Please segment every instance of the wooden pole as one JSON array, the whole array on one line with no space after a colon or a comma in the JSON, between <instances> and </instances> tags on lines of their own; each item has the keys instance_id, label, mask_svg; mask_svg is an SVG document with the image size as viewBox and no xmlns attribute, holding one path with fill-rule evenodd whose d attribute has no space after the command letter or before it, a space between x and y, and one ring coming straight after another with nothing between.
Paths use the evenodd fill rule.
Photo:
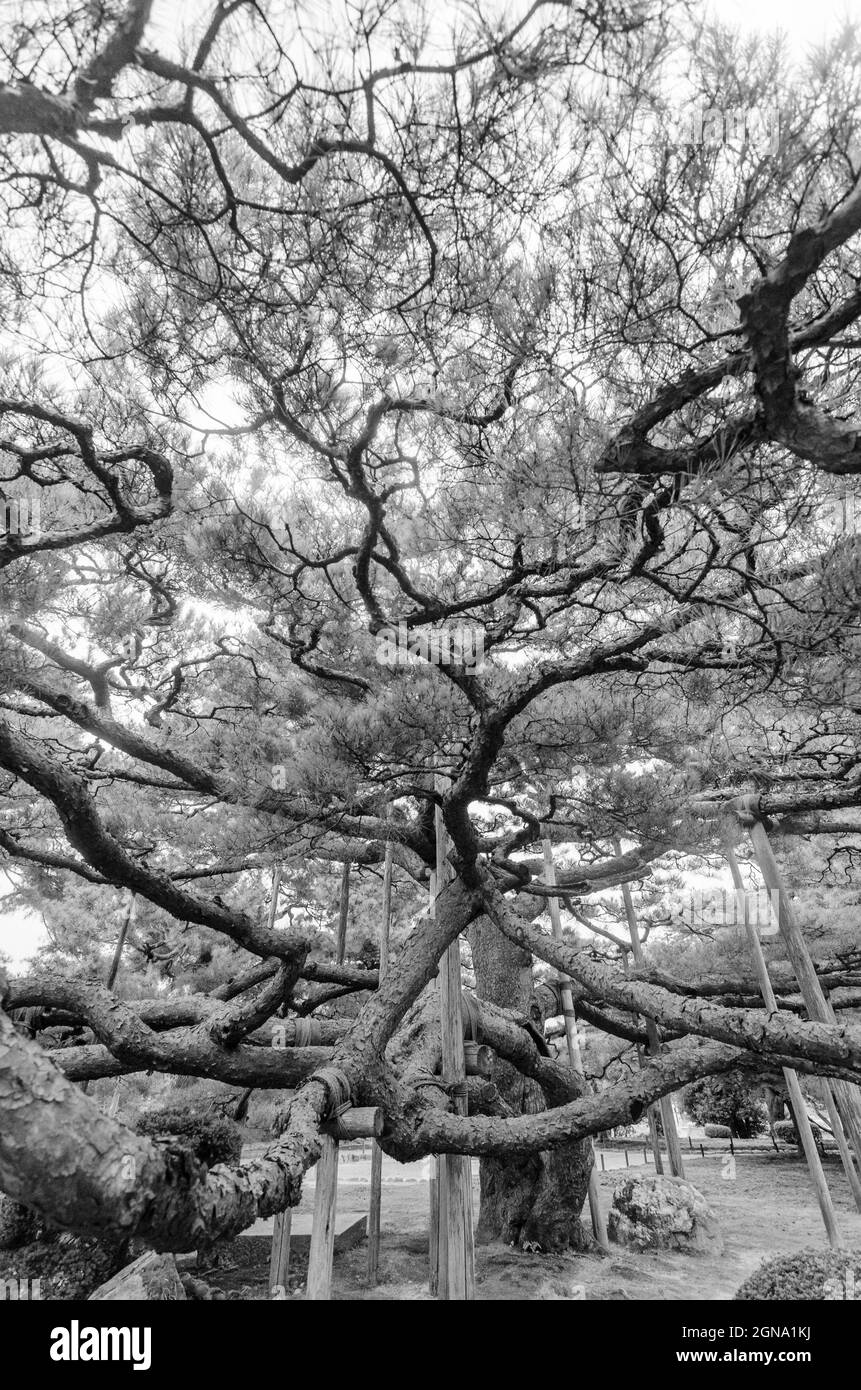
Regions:
<instances>
[{"instance_id":1,"label":"wooden pole","mask_svg":"<svg viewBox=\"0 0 861 1390\"><path fill-rule=\"evenodd\" d=\"M470 1155L443 1154L440 1161L439 1180L439 1264L438 1297L450 1301L471 1301L475 1296L471 1163ZM453 1113L464 1115L468 1113L464 1056L460 941L458 937L447 949L440 963L440 1009L443 1083L451 1088ZM437 892L441 892L450 875L447 857L448 841L441 810L437 806L435 816L437 856L436 880ZM441 790L441 779L437 778L437 787Z\"/></svg>"},{"instance_id":2,"label":"wooden pole","mask_svg":"<svg viewBox=\"0 0 861 1390\"><path fill-rule=\"evenodd\" d=\"M685 1174L680 1143L674 1113L670 1096L663 1096L659 1103L671 1174L676 1177L684 1178ZM635 964L640 967L645 964L631 892L627 884L622 884L621 890ZM645 1017L645 1024L650 1054L655 1057L660 1057L662 1051L659 1032L654 1020ZM621 849L619 843L615 842L616 854L620 853Z\"/></svg>"},{"instance_id":3,"label":"wooden pole","mask_svg":"<svg viewBox=\"0 0 861 1390\"><path fill-rule=\"evenodd\" d=\"M134 918L136 905L136 894L131 892L125 915L119 932L111 965L106 980L106 986L109 991L113 990L119 969L125 942L129 928ZM80 1088L85 1095L89 1089L89 1081L84 1080Z\"/></svg>"},{"instance_id":4,"label":"wooden pole","mask_svg":"<svg viewBox=\"0 0 861 1390\"><path fill-rule=\"evenodd\" d=\"M650 1143L655 1165L656 1175L664 1175L663 1156L660 1141L660 1134L656 1116L656 1109L654 1104L647 1106L647 1118ZM640 1071L646 1065L644 1048L639 1043L635 1046ZM623 968L626 977L630 975L628 952L621 950ZM634 1015L638 1021L643 1022L642 1015Z\"/></svg>"},{"instance_id":5,"label":"wooden pole","mask_svg":"<svg viewBox=\"0 0 861 1390\"><path fill-rule=\"evenodd\" d=\"M662 1151L660 1145L660 1137L655 1114L654 1106L649 1106L647 1110L650 1143L657 1175L663 1175L664 1171ZM638 1047L638 1058L641 1069L644 1063L644 1054L642 1048Z\"/></svg>"},{"instance_id":6,"label":"wooden pole","mask_svg":"<svg viewBox=\"0 0 861 1390\"><path fill-rule=\"evenodd\" d=\"M350 861L345 859L343 866L340 893L339 919L336 946L336 962L340 964L344 963L346 951L346 937L349 909Z\"/></svg>"},{"instance_id":7,"label":"wooden pole","mask_svg":"<svg viewBox=\"0 0 861 1390\"><path fill-rule=\"evenodd\" d=\"M773 909L776 903L778 925L800 987L809 1018L815 1022L836 1023L836 1017L819 981L800 926L791 907L765 826L751 803L752 798L745 798L741 819L746 822L754 851ZM844 1128L857 1159L861 1162L861 1097L857 1087L841 1081L833 1082L833 1094Z\"/></svg>"},{"instance_id":8,"label":"wooden pole","mask_svg":"<svg viewBox=\"0 0 861 1390\"><path fill-rule=\"evenodd\" d=\"M384 1120L382 1107L356 1107L350 1106L323 1123L320 1132L340 1141L349 1141L357 1139L376 1138L382 1133Z\"/></svg>"},{"instance_id":9,"label":"wooden pole","mask_svg":"<svg viewBox=\"0 0 861 1390\"><path fill-rule=\"evenodd\" d=\"M435 1155L431 1159L431 1168L429 1184L429 1286L431 1295L437 1298L439 1290L439 1243L440 1221L439 1188L439 1157Z\"/></svg>"},{"instance_id":10,"label":"wooden pole","mask_svg":"<svg viewBox=\"0 0 861 1390\"><path fill-rule=\"evenodd\" d=\"M332 1265L334 1245L337 1193L339 1146L337 1140L321 1134L322 1151L317 1165L314 1209L307 1278L306 1299L310 1301L328 1301L331 1297Z\"/></svg>"},{"instance_id":11,"label":"wooden pole","mask_svg":"<svg viewBox=\"0 0 861 1390\"><path fill-rule=\"evenodd\" d=\"M269 1282L270 1297L287 1296L292 1217L292 1208L288 1208L276 1214L275 1218L270 1259Z\"/></svg>"},{"instance_id":12,"label":"wooden pole","mask_svg":"<svg viewBox=\"0 0 861 1390\"><path fill-rule=\"evenodd\" d=\"M585 1080L581 1051L577 1034L575 1013L572 992L566 976L559 974L559 980L569 1061L572 1069ZM594 1142L590 1140L592 1159L589 1181L588 1196L593 1233L601 1247L609 1252L609 1242L605 1220L601 1206L600 1189L594 1159ZM544 838L544 882L550 887L557 885L550 838ZM554 941L562 942L562 930L559 898L554 896L548 900Z\"/></svg>"},{"instance_id":13,"label":"wooden pole","mask_svg":"<svg viewBox=\"0 0 861 1390\"><path fill-rule=\"evenodd\" d=\"M368 1231L368 1285L374 1287L378 1281L380 1242L381 1197L383 1151L376 1140L372 1145ZM393 859L391 841L386 844L383 878L383 897L380 936L379 982L381 985L388 969Z\"/></svg>"},{"instance_id":14,"label":"wooden pole","mask_svg":"<svg viewBox=\"0 0 861 1390\"><path fill-rule=\"evenodd\" d=\"M289 1266L292 1219L292 1207L275 1214L270 1259L269 1281L270 1297L278 1289L283 1289L286 1297L288 1286L287 1282ZM282 872L280 861L273 864L270 897L267 916L267 927L270 932L273 928L276 917Z\"/></svg>"},{"instance_id":15,"label":"wooden pole","mask_svg":"<svg viewBox=\"0 0 861 1390\"><path fill-rule=\"evenodd\" d=\"M128 931L134 918L136 903L136 894L132 891L124 919L118 937L113 958L106 982L106 986L109 991L114 988Z\"/></svg>"},{"instance_id":16,"label":"wooden pole","mask_svg":"<svg viewBox=\"0 0 861 1390\"><path fill-rule=\"evenodd\" d=\"M837 1228L833 1204L813 1135L798 1077L794 1069L783 1067L783 1075L796 1118L804 1152L826 1230L828 1241L832 1248L839 1248L842 1244ZM750 920L747 898L745 894L743 917L749 946L753 957L768 1017L777 1012L776 1000L756 927ZM731 846L726 846L726 855L736 890L744 894L744 887L737 859Z\"/></svg>"},{"instance_id":17,"label":"wooden pole","mask_svg":"<svg viewBox=\"0 0 861 1390\"><path fill-rule=\"evenodd\" d=\"M433 1155L430 1160L429 1195L429 1289L432 1296L437 1297L439 1293L440 1246L440 1155ZM435 869L430 873L429 899L432 910L437 892L437 873ZM431 983L431 988L439 992L439 978Z\"/></svg>"},{"instance_id":18,"label":"wooden pole","mask_svg":"<svg viewBox=\"0 0 861 1390\"><path fill-rule=\"evenodd\" d=\"M815 1078L814 1083L816 1093L821 1099L828 1115L830 1125L857 1208L861 1211L861 1180L854 1163L833 1085L827 1078ZM744 921L756 939L757 949L762 952L755 925L751 924L747 896L734 850L728 845L727 856L737 894L742 895ZM828 1002L824 1000L830 1019L820 1021L835 1021L833 1010ZM769 892L769 902L775 901ZM778 904L780 900L780 889L778 889ZM806 954L806 944L801 940ZM822 994L817 977L816 982Z\"/></svg>"}]
</instances>

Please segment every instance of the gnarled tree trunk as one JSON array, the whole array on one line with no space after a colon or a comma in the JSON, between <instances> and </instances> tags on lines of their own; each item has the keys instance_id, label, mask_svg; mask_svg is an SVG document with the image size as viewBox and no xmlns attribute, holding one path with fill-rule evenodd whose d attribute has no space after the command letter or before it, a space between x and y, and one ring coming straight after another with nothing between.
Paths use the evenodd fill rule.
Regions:
<instances>
[{"instance_id":1,"label":"gnarled tree trunk","mask_svg":"<svg viewBox=\"0 0 861 1390\"><path fill-rule=\"evenodd\" d=\"M479 1242L503 1241L508 1244L535 1245L546 1251L585 1247L591 1238L580 1219L593 1160L589 1141L573 1141L551 1152L525 1156L482 1158L480 1166L481 1205L476 1237ZM531 956L505 938L484 916L471 926L470 935L478 996L506 1008L515 1009L543 1023L540 1003L534 993ZM508 1063L497 1058L493 1079L502 1097L515 1113L534 1113L547 1108L540 1085L523 1076Z\"/></svg>"}]
</instances>

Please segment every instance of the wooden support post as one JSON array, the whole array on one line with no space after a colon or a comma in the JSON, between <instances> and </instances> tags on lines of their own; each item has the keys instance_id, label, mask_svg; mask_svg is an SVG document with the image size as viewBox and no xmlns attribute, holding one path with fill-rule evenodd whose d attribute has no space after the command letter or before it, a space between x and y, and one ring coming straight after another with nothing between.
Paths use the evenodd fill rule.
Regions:
<instances>
[{"instance_id":1,"label":"wooden support post","mask_svg":"<svg viewBox=\"0 0 861 1390\"><path fill-rule=\"evenodd\" d=\"M783 1068L783 1073L802 1143L803 1148L831 1248L841 1247L832 1200L813 1135L806 1107L796 1072L790 1068ZM753 957L763 999L769 1016L777 1011L777 1004L756 926L751 921L745 894L743 916L749 946ZM744 893L744 887L735 853L731 846L726 847L726 856L737 892Z\"/></svg>"},{"instance_id":2,"label":"wooden support post","mask_svg":"<svg viewBox=\"0 0 861 1390\"><path fill-rule=\"evenodd\" d=\"M657 1175L663 1175L664 1171L663 1158L660 1142L660 1133L658 1127L654 1105L650 1105L647 1109L647 1116L650 1144L652 1151ZM637 1051L641 1069L644 1063L644 1056L642 1048L638 1047Z\"/></svg>"},{"instance_id":3,"label":"wooden support post","mask_svg":"<svg viewBox=\"0 0 861 1390\"><path fill-rule=\"evenodd\" d=\"M440 1244L440 1157L434 1154L430 1159L429 1198L429 1289L432 1296L437 1297L439 1292ZM430 875L429 898L432 910L437 892L437 872L433 870ZM439 982L438 977L430 987L439 992Z\"/></svg>"},{"instance_id":4,"label":"wooden support post","mask_svg":"<svg viewBox=\"0 0 861 1390\"><path fill-rule=\"evenodd\" d=\"M374 1142L371 1153L370 1193L368 1224L368 1285L373 1288L378 1283L380 1237L382 1170L383 1152L378 1142Z\"/></svg>"},{"instance_id":5,"label":"wooden support post","mask_svg":"<svg viewBox=\"0 0 861 1390\"><path fill-rule=\"evenodd\" d=\"M382 1168L383 1153L378 1141L372 1146L368 1227L368 1282L370 1287L374 1287L378 1280L380 1240ZM380 931L379 984L381 984L388 970L393 861L392 844L387 840L384 863L382 913Z\"/></svg>"},{"instance_id":6,"label":"wooden support post","mask_svg":"<svg viewBox=\"0 0 861 1390\"><path fill-rule=\"evenodd\" d=\"M359 1138L377 1138L382 1133L384 1117L382 1107L355 1107L351 1106L323 1124L320 1129L322 1133L340 1141L348 1141Z\"/></svg>"},{"instance_id":7,"label":"wooden support post","mask_svg":"<svg viewBox=\"0 0 861 1390\"><path fill-rule=\"evenodd\" d=\"M288 1208L275 1215L270 1261L269 1280L269 1290L270 1298L286 1297L288 1293L288 1280L292 1218L292 1208Z\"/></svg>"},{"instance_id":8,"label":"wooden support post","mask_svg":"<svg viewBox=\"0 0 861 1390\"><path fill-rule=\"evenodd\" d=\"M848 1141L834 1084L828 1078L813 1078L812 1084L826 1111L831 1129L857 1208L861 1211L861 1179L855 1165ZM747 896L734 850L728 846L727 856L736 890L742 896L744 919L754 936L761 955L761 949L755 926L750 923ZM819 1021L836 1021L833 1009L823 994L811 962L811 969L828 1016ZM780 884L778 871L777 903L779 907L783 890ZM810 958L799 926L799 934L805 955ZM851 1102L853 1089L857 1094L856 1088L846 1086ZM785 907L795 922L788 902ZM769 900L773 905L775 901L769 889ZM775 915L780 926L779 911ZM814 1016L808 1006L810 1017ZM767 836L763 826L763 835Z\"/></svg>"},{"instance_id":9,"label":"wooden support post","mask_svg":"<svg viewBox=\"0 0 861 1390\"><path fill-rule=\"evenodd\" d=\"M341 964L345 961L346 947L346 940L349 906L350 868L350 860L345 860L343 865L340 892L339 917L336 945L336 963Z\"/></svg>"},{"instance_id":10,"label":"wooden support post","mask_svg":"<svg viewBox=\"0 0 861 1390\"><path fill-rule=\"evenodd\" d=\"M740 808L740 817L747 826L753 848L773 910L775 906L778 926L799 984L810 1021L836 1023L834 1011L823 991L817 975L800 926L791 907L765 826L759 816L756 798L745 797ZM841 1080L829 1085L842 1126L852 1146L856 1158L861 1164L861 1093L857 1087ZM856 1186L854 1177L851 1181L854 1193Z\"/></svg>"},{"instance_id":11,"label":"wooden support post","mask_svg":"<svg viewBox=\"0 0 861 1390\"><path fill-rule=\"evenodd\" d=\"M438 1298L452 1301L473 1300L475 1295L471 1162L470 1155L445 1154L440 1157L439 1178L439 1259ZM447 949L441 960L439 977L442 1056L442 1080L451 1090L454 1114L466 1115L468 1110L465 1077L460 942L458 937ZM441 809L437 806L435 818L437 853L436 880L437 892L441 891L450 876L446 855L448 844Z\"/></svg>"},{"instance_id":12,"label":"wooden support post","mask_svg":"<svg viewBox=\"0 0 861 1390\"><path fill-rule=\"evenodd\" d=\"M437 1298L439 1291L439 1243L440 1221L439 1186L439 1156L433 1156L430 1161L431 1171L429 1182L429 1286L431 1295Z\"/></svg>"},{"instance_id":13,"label":"wooden support post","mask_svg":"<svg viewBox=\"0 0 861 1390\"><path fill-rule=\"evenodd\" d=\"M572 992L567 977L560 975L559 980L569 1062L574 1071L585 1079L582 1057L576 1030L576 1020ZM600 1246L606 1251L610 1249L605 1219L602 1211L600 1191L594 1160L594 1142L590 1140L592 1151L592 1163L589 1180L588 1196L593 1233ZM552 854L552 846L549 838L545 838L543 843L544 861L544 882L551 887L556 885L555 867ZM559 898L554 896L548 899L554 941L562 942L562 931Z\"/></svg>"},{"instance_id":14,"label":"wooden support post","mask_svg":"<svg viewBox=\"0 0 861 1390\"><path fill-rule=\"evenodd\" d=\"M131 892L125 916L120 930L111 964L106 981L106 987L109 991L113 990L119 970L125 942L128 932L134 918L136 906L136 894Z\"/></svg>"},{"instance_id":15,"label":"wooden support post","mask_svg":"<svg viewBox=\"0 0 861 1390\"><path fill-rule=\"evenodd\" d=\"M671 1100L670 1096L663 1096L659 1103L665 1141L672 1175L681 1178L685 1176L680 1142ZM635 964L639 967L644 965L644 960L637 922L631 893L627 884L622 884L621 889ZM645 1018L645 1024L650 1054L658 1058L661 1054L660 1034L654 1020ZM617 854L621 852L621 846L616 841L614 846Z\"/></svg>"},{"instance_id":16,"label":"wooden support post","mask_svg":"<svg viewBox=\"0 0 861 1390\"><path fill-rule=\"evenodd\" d=\"M464 1041L465 1076L479 1076L485 1079L492 1079L494 1064L494 1056L493 1049L488 1046L478 1044L472 1041Z\"/></svg>"},{"instance_id":17,"label":"wooden support post","mask_svg":"<svg viewBox=\"0 0 861 1390\"><path fill-rule=\"evenodd\" d=\"M322 1150L317 1166L314 1208L306 1291L306 1299L310 1301L328 1301L331 1297L332 1265L334 1248L338 1171L339 1146L336 1140L324 1134L321 1138Z\"/></svg>"},{"instance_id":18,"label":"wooden support post","mask_svg":"<svg viewBox=\"0 0 861 1390\"><path fill-rule=\"evenodd\" d=\"M289 1266L292 1217L292 1208L288 1208L275 1215L270 1256L269 1289L271 1297L275 1296L275 1290L283 1290L285 1298L288 1290L287 1279ZM272 868L271 890L267 916L267 928L271 933L276 918L282 871L281 862L276 862Z\"/></svg>"},{"instance_id":19,"label":"wooden support post","mask_svg":"<svg viewBox=\"0 0 861 1390\"><path fill-rule=\"evenodd\" d=\"M120 928L112 961L106 980L106 986L109 991L113 990L118 973L125 942L130 925L134 918L136 906L136 894L131 892L124 919ZM80 1088L84 1095L88 1093L90 1083L87 1079L80 1083Z\"/></svg>"}]
</instances>

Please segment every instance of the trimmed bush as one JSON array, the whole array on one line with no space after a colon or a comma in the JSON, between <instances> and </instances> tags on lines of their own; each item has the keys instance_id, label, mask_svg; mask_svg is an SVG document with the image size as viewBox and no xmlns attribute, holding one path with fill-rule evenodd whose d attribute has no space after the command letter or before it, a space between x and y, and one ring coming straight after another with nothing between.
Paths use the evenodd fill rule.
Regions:
<instances>
[{"instance_id":1,"label":"trimmed bush","mask_svg":"<svg viewBox=\"0 0 861 1390\"><path fill-rule=\"evenodd\" d=\"M241 1130L233 1121L212 1113L177 1107L167 1107L140 1115L136 1126L138 1133L155 1138L169 1139L189 1150L194 1158L208 1167L221 1163L239 1162L242 1142Z\"/></svg>"},{"instance_id":2,"label":"trimmed bush","mask_svg":"<svg viewBox=\"0 0 861 1390\"><path fill-rule=\"evenodd\" d=\"M773 1131L776 1138L800 1147L800 1139L791 1121L779 1121L774 1124ZM814 1141L818 1149L822 1151L822 1131L818 1125L811 1123L811 1130Z\"/></svg>"},{"instance_id":3,"label":"trimmed bush","mask_svg":"<svg viewBox=\"0 0 861 1390\"><path fill-rule=\"evenodd\" d=\"M721 1124L706 1124L704 1128L705 1137L710 1138L724 1138L728 1139L732 1137L732 1132L729 1126Z\"/></svg>"},{"instance_id":4,"label":"trimmed bush","mask_svg":"<svg viewBox=\"0 0 861 1390\"><path fill-rule=\"evenodd\" d=\"M790 1256L781 1256L765 1261L756 1272L743 1283L735 1295L735 1301L783 1301L810 1300L822 1301L861 1300L861 1250L841 1251L806 1250Z\"/></svg>"}]
</instances>

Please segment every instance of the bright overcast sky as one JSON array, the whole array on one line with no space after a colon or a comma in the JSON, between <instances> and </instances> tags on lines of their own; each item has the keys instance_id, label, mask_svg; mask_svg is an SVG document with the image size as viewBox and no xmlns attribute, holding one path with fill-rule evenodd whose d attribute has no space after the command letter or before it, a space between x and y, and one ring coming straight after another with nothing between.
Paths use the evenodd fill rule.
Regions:
<instances>
[{"instance_id":1,"label":"bright overcast sky","mask_svg":"<svg viewBox=\"0 0 861 1390\"><path fill-rule=\"evenodd\" d=\"M819 43L852 15L852 5L844 0L710 0L706 8L710 15L747 32L783 30L790 40L793 52L798 56ZM0 917L0 950L19 966L38 948L44 937L39 919L8 914ZM155 46L161 37L176 34L177 24L184 25L210 13L211 6L201 0L155 0L150 40ZM8 889L8 879L0 872L0 898ZM462 13L465 7L462 1L449 7ZM333 0L332 9L338 10L337 0Z\"/></svg>"},{"instance_id":2,"label":"bright overcast sky","mask_svg":"<svg viewBox=\"0 0 861 1390\"><path fill-rule=\"evenodd\" d=\"M707 0L706 10L712 16L748 32L782 30L790 37L793 49L801 54L810 46L817 44L852 14L852 0ZM150 42L155 44L191 24L197 25L210 13L211 5L207 0L155 0L149 32ZM443 1L433 8L438 19L444 18L446 11L462 15L469 7L469 0ZM337 15L339 0L324 0L323 6ZM308 6L305 14L312 14L317 7ZM517 8L512 2L507 7L513 14Z\"/></svg>"},{"instance_id":3,"label":"bright overcast sky","mask_svg":"<svg viewBox=\"0 0 861 1390\"><path fill-rule=\"evenodd\" d=\"M786 32L801 53L808 46L815 46L852 14L852 5L845 0L794 0L710 0L707 9L712 16L746 31L766 31L780 29Z\"/></svg>"}]
</instances>

